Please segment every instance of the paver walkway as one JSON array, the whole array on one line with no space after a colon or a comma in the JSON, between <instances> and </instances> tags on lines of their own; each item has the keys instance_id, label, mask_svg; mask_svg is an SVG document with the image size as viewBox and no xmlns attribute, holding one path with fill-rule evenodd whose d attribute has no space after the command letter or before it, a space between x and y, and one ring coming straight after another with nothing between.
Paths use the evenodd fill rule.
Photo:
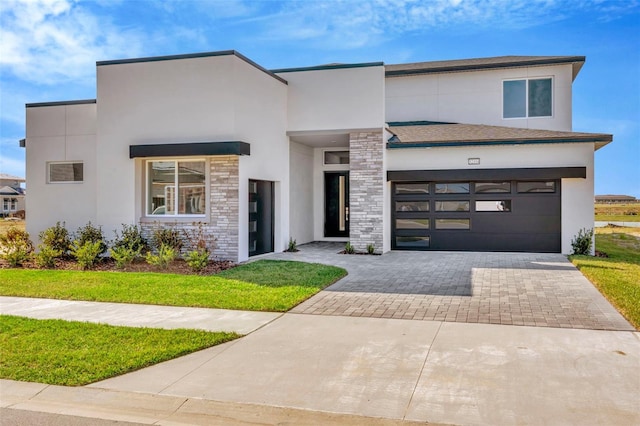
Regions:
<instances>
[{"instance_id":1,"label":"paver walkway","mask_svg":"<svg viewBox=\"0 0 640 426\"><path fill-rule=\"evenodd\" d=\"M295 313L458 322L608 330L635 330L575 267L562 254L449 252L390 252L381 256L345 255L337 253L345 246L341 243L323 243L302 244L298 253L274 253L267 258L326 263L346 268L350 275L291 310Z\"/></svg>"}]
</instances>

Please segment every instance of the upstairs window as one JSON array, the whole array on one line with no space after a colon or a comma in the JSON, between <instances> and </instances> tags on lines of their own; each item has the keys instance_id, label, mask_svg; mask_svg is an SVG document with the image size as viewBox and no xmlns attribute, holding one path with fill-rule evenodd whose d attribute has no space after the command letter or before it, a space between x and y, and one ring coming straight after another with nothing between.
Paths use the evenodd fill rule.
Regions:
<instances>
[{"instance_id":1,"label":"upstairs window","mask_svg":"<svg viewBox=\"0 0 640 426\"><path fill-rule=\"evenodd\" d=\"M83 182L83 162L51 162L47 163L48 169L48 183L74 183Z\"/></svg>"},{"instance_id":2,"label":"upstairs window","mask_svg":"<svg viewBox=\"0 0 640 426\"><path fill-rule=\"evenodd\" d=\"M170 160L147 161L147 215L152 216L204 216L206 207L205 178L205 160L176 161Z\"/></svg>"},{"instance_id":3,"label":"upstairs window","mask_svg":"<svg viewBox=\"0 0 640 426\"><path fill-rule=\"evenodd\" d=\"M503 82L503 118L552 117L552 79L550 78L536 79L509 80Z\"/></svg>"}]
</instances>

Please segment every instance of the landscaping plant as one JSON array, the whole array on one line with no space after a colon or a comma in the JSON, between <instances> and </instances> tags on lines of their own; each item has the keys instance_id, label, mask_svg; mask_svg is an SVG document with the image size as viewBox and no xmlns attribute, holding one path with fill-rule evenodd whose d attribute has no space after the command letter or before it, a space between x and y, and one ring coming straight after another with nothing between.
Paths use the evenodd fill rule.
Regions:
<instances>
[{"instance_id":1,"label":"landscaping plant","mask_svg":"<svg viewBox=\"0 0 640 426\"><path fill-rule=\"evenodd\" d=\"M55 260L62 255L61 251L49 245L43 244L38 245L38 250L33 257L36 264L39 268L55 268Z\"/></svg>"},{"instance_id":2,"label":"landscaping plant","mask_svg":"<svg viewBox=\"0 0 640 426\"><path fill-rule=\"evenodd\" d=\"M287 252L297 252L299 251L297 247L297 242L295 239L291 238L290 239L288 245Z\"/></svg>"},{"instance_id":3,"label":"landscaping plant","mask_svg":"<svg viewBox=\"0 0 640 426\"><path fill-rule=\"evenodd\" d=\"M152 239L152 243L155 249L159 251L162 246L166 246L174 249L174 252L180 252L183 245L183 241L181 237L180 233L177 229L171 228L156 228L153 232Z\"/></svg>"},{"instance_id":4,"label":"landscaping plant","mask_svg":"<svg viewBox=\"0 0 640 426\"><path fill-rule=\"evenodd\" d=\"M0 257L8 262L13 267L20 266L24 262L28 260L33 250L33 246L29 238L29 234L25 231L11 226L4 234L0 234Z\"/></svg>"},{"instance_id":5,"label":"landscaping plant","mask_svg":"<svg viewBox=\"0 0 640 426\"><path fill-rule=\"evenodd\" d=\"M591 248L593 237L593 229L588 229L584 228L584 229L579 230L578 234L572 239L571 243L573 252L572 254L577 255L591 255Z\"/></svg>"},{"instance_id":6,"label":"landscaping plant","mask_svg":"<svg viewBox=\"0 0 640 426\"><path fill-rule=\"evenodd\" d=\"M129 246L115 246L110 249L110 255L115 262L117 268L122 269L131 264L135 259L141 255L142 248L135 249Z\"/></svg>"},{"instance_id":7,"label":"landscaping plant","mask_svg":"<svg viewBox=\"0 0 640 426\"><path fill-rule=\"evenodd\" d=\"M187 241L189 241L191 249L184 255L184 259L192 270L199 273L202 270L208 265L210 256L215 244L215 238L204 230L203 223L199 222L192 225L196 226L192 229L188 229L182 230Z\"/></svg>"},{"instance_id":8,"label":"landscaping plant","mask_svg":"<svg viewBox=\"0 0 640 426\"><path fill-rule=\"evenodd\" d=\"M374 244L368 244L367 247L367 253L371 255L373 255L375 252L375 248Z\"/></svg>"},{"instance_id":9,"label":"landscaping plant","mask_svg":"<svg viewBox=\"0 0 640 426\"><path fill-rule=\"evenodd\" d=\"M113 248L126 248L130 249L134 252L145 253L149 250L149 244L142 234L141 229L136 225L132 225L122 224L122 229L119 234L117 230L113 230L116 237L112 245Z\"/></svg>"},{"instance_id":10,"label":"landscaping plant","mask_svg":"<svg viewBox=\"0 0 640 426\"><path fill-rule=\"evenodd\" d=\"M54 226L48 228L40 233L39 237L42 243L42 247L47 247L59 253L56 257L67 255L71 248L71 239L68 231L65 226L65 221L61 224L58 220ZM39 251L43 251L41 247Z\"/></svg>"},{"instance_id":11,"label":"landscaping plant","mask_svg":"<svg viewBox=\"0 0 640 426\"><path fill-rule=\"evenodd\" d=\"M87 242L93 243L97 243L99 248L99 256L107 251L107 245L101 227L95 227L89 221L84 227L79 228L75 235L74 246L76 242L78 247L84 246Z\"/></svg>"},{"instance_id":12,"label":"landscaping plant","mask_svg":"<svg viewBox=\"0 0 640 426\"><path fill-rule=\"evenodd\" d=\"M146 255L146 261L151 265L161 267L159 268L164 269L176 258L176 250L172 247L166 244L162 244L157 251L157 255L149 251Z\"/></svg>"},{"instance_id":13,"label":"landscaping plant","mask_svg":"<svg viewBox=\"0 0 640 426\"><path fill-rule=\"evenodd\" d=\"M345 246L344 252L347 254L353 254L355 253L355 249L354 248L351 244L350 242L347 242Z\"/></svg>"},{"instance_id":14,"label":"landscaping plant","mask_svg":"<svg viewBox=\"0 0 640 426\"><path fill-rule=\"evenodd\" d=\"M92 269L95 264L99 261L99 257L102 252L102 246L103 242L99 241L94 242L90 241L80 242L80 240L74 240L72 244L71 251L72 256L77 260L78 264L83 270Z\"/></svg>"}]
</instances>

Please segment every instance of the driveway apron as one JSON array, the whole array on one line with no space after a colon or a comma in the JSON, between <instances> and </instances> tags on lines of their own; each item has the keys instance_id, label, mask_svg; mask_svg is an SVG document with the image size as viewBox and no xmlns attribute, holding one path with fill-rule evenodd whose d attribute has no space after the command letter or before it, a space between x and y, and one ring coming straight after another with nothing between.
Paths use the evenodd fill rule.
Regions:
<instances>
[{"instance_id":1,"label":"driveway apron","mask_svg":"<svg viewBox=\"0 0 640 426\"><path fill-rule=\"evenodd\" d=\"M563 254L514 253L442 252L405 252L393 251L380 256L339 254L344 244L320 242L302 245L299 252L271 254L266 258L323 263L344 267L349 272L348 276L293 309L292 313L457 322L605 330L635 330L632 326L624 319Z\"/></svg>"}]
</instances>

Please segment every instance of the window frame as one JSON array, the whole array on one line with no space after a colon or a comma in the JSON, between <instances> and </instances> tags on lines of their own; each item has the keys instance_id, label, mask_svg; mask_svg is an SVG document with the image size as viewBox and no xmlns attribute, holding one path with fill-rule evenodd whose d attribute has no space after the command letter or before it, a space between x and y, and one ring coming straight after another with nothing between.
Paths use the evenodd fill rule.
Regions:
<instances>
[{"instance_id":1,"label":"window frame","mask_svg":"<svg viewBox=\"0 0 640 426\"><path fill-rule=\"evenodd\" d=\"M171 157L169 158L154 158L146 159L143 163L143 177L145 189L143 199L144 207L143 205L144 217L148 219L158 220L167 219L171 220L185 218L204 218L208 217L209 207L209 199L210 195L207 189L209 185L209 170L207 158L196 157L198 158L183 157L181 158ZM149 173L149 165L155 162L173 162L175 166L174 188L179 188L178 172L179 168L178 163L185 162L202 162L204 165L204 190L205 204L204 213L200 214L153 214L149 210L150 205L149 198L152 193L150 186L151 184ZM174 196L175 210L177 213L180 197L178 193L178 196Z\"/></svg>"},{"instance_id":2,"label":"window frame","mask_svg":"<svg viewBox=\"0 0 640 426\"><path fill-rule=\"evenodd\" d=\"M503 79L502 82L502 95L501 99L502 103L502 119L505 120L532 119L544 119L553 118L555 113L554 102L555 93L554 82L554 76L538 76L536 77L527 77ZM550 89L551 93L550 98L550 107L551 113L547 116L530 116L529 103L530 81L533 80L550 80ZM525 115L517 117L505 117L505 82L511 82L514 81L525 81Z\"/></svg>"},{"instance_id":3,"label":"window frame","mask_svg":"<svg viewBox=\"0 0 640 426\"><path fill-rule=\"evenodd\" d=\"M76 160L72 161L50 161L46 162L46 184L80 184L84 183L84 179L85 175L84 170L84 161L80 160ZM63 165L65 164L78 164L82 165L82 180L61 181L53 180L51 178L51 165Z\"/></svg>"}]
</instances>

